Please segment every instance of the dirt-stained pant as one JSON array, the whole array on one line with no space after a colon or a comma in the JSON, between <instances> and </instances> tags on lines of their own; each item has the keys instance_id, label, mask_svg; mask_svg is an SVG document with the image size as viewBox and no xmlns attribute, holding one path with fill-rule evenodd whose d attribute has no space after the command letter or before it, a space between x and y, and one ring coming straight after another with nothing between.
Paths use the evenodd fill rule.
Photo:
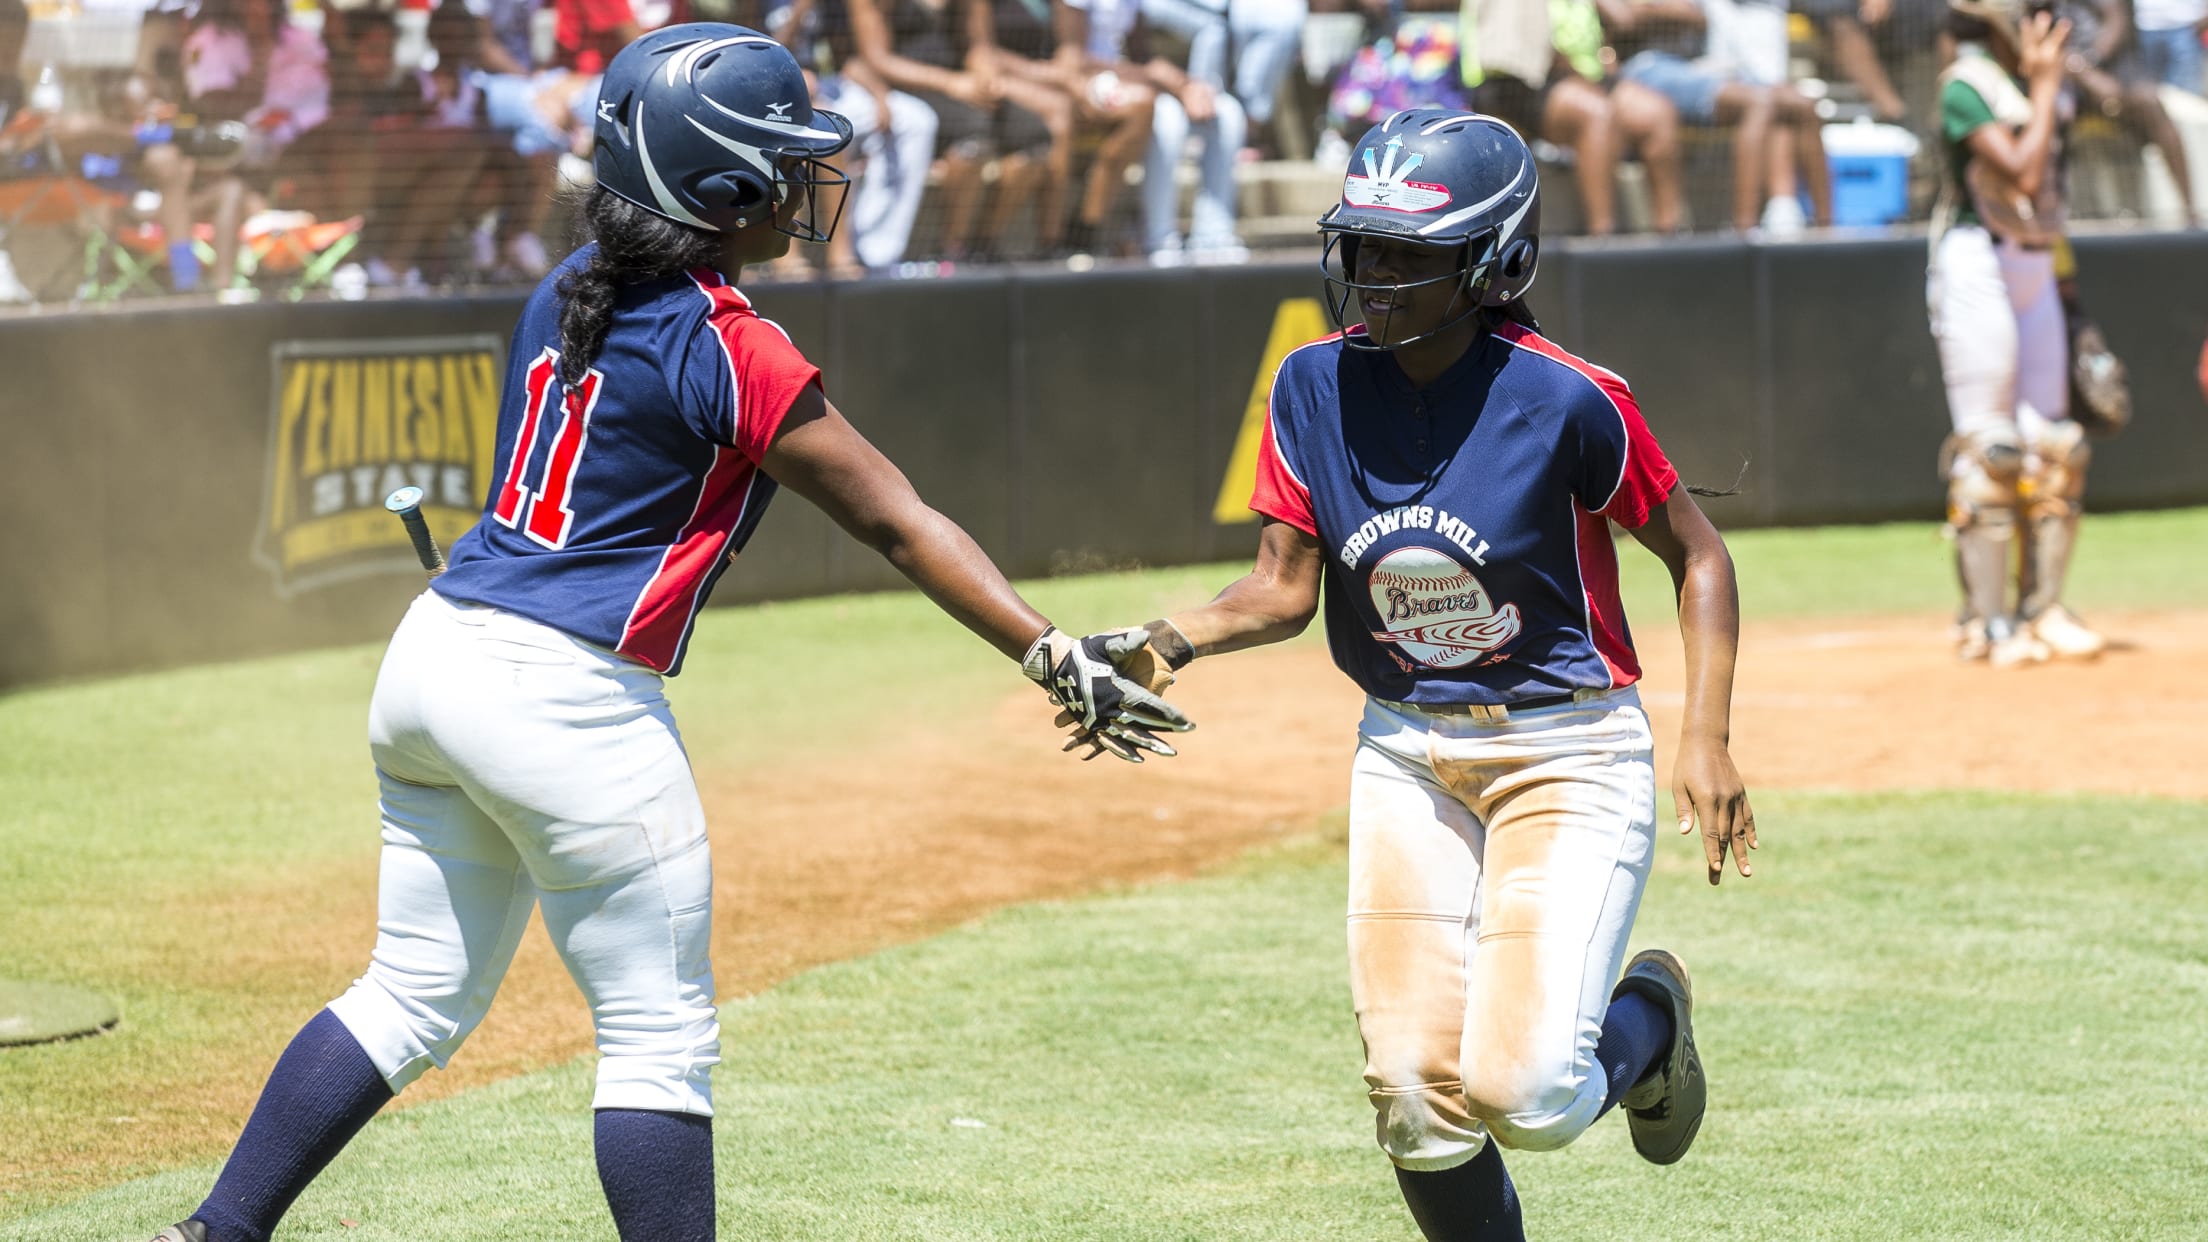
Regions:
<instances>
[{"instance_id":1,"label":"dirt-stained pant","mask_svg":"<svg viewBox=\"0 0 2208 1242\"><path fill-rule=\"evenodd\" d=\"M429 591L418 598L389 645L371 704L369 736L380 782L383 824L377 937L368 971L331 1007L396 1092L433 1065L441 1068L481 1021L505 973L533 908L541 907L549 937L592 1010L601 1057L592 1107L711 1115L710 1072L718 1060L718 1029L709 956L712 883L705 816L658 673L533 621L490 608L453 604Z\"/></svg>"},{"instance_id":2,"label":"dirt-stained pant","mask_svg":"<svg viewBox=\"0 0 2208 1242\"><path fill-rule=\"evenodd\" d=\"M1524 713L1442 714L1368 701L1352 775L1348 920L1351 983L1380 1145L1397 1166L1420 1172L1451 1168L1475 1156L1490 1135L1506 1147L1546 1151L1567 1144L1596 1120L1607 1091L1594 1051L1651 862L1656 799L1650 727L1634 690L1583 694L1577 703Z\"/></svg>"}]
</instances>

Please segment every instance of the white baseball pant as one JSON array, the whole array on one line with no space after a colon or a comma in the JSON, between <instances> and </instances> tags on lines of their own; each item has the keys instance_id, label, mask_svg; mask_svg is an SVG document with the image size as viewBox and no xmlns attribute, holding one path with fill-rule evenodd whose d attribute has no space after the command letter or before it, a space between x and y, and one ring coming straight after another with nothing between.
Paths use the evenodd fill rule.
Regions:
<instances>
[{"instance_id":1,"label":"white baseball pant","mask_svg":"<svg viewBox=\"0 0 2208 1242\"><path fill-rule=\"evenodd\" d=\"M1983 227L1951 227L1940 239L1928 277L1928 302L1955 432L1976 439L2010 426L2025 447L2045 441L2050 424L2067 418L2069 364L2066 326L2056 282L2053 251L2025 249L2011 241L1997 242ZM1968 468L1968 461L1957 460L1957 471Z\"/></svg>"},{"instance_id":2,"label":"white baseball pant","mask_svg":"<svg viewBox=\"0 0 2208 1242\"><path fill-rule=\"evenodd\" d=\"M1652 859L1656 798L1650 728L1636 692L1584 692L1577 703L1522 713L1441 714L1369 700L1361 725L1351 787L1348 922L1351 984L1380 1146L1397 1166L1415 1171L1447 1170L1475 1156L1490 1136L1506 1147L1545 1151L1568 1144L1597 1119L1608 1089L1594 1052Z\"/></svg>"},{"instance_id":3,"label":"white baseball pant","mask_svg":"<svg viewBox=\"0 0 2208 1242\"><path fill-rule=\"evenodd\" d=\"M709 955L712 881L704 812L658 673L546 626L502 611L447 601L432 591L416 599L387 650L370 709L370 740L381 789L382 835L377 938L368 972L331 1006L396 1093L433 1065L442 1068L483 1017L510 963L533 907L541 905L549 936L592 1010L600 1057L593 1107L711 1114L710 1076L720 1041Z\"/></svg>"}]
</instances>

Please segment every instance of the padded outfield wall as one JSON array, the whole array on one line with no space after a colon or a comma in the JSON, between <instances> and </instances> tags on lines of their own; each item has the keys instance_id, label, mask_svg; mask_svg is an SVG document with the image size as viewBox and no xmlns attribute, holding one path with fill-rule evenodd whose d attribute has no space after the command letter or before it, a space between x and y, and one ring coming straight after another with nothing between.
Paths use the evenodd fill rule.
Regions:
<instances>
[{"instance_id":1,"label":"padded outfield wall","mask_svg":"<svg viewBox=\"0 0 2208 1242\"><path fill-rule=\"evenodd\" d=\"M0 320L1 412L12 448L0 461L0 686L379 638L421 579L382 495L403 481L426 486L432 522L447 541L471 520L491 477L490 434L517 297L123 311ZM998 272L929 281L762 287L755 299L826 370L832 399L1015 576L1242 557L1255 543L1242 503L1271 359L1325 329L1311 262L1226 269L1070 273ZM1724 526L1934 519L1943 496L1932 462L1947 425L1938 367L1923 315L1923 240L1896 238L1769 247L1718 240L1575 246L1548 256L1532 299L1550 336L1627 377L1688 479L1740 491L1706 505ZM2079 241L2083 295L2133 372L2136 426L2098 451L2088 503L2099 510L2208 503L2208 416L2194 375L2208 322L2208 234L2126 234ZM896 586L902 580L795 496L783 496L716 594L721 603Z\"/></svg>"}]
</instances>

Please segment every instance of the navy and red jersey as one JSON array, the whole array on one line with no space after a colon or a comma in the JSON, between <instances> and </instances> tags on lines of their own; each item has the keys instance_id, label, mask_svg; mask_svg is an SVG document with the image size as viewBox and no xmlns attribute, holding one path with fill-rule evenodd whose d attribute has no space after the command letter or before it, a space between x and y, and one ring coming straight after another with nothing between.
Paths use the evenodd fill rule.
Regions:
<instances>
[{"instance_id":1,"label":"navy and red jersey","mask_svg":"<svg viewBox=\"0 0 2208 1242\"><path fill-rule=\"evenodd\" d=\"M559 379L559 279L589 258L587 246L544 280L529 299L514 333L500 411L494 476L482 519L451 548L448 571L433 581L440 595L522 615L671 675L679 671L694 620L719 576L752 534L777 488L759 466L795 397L821 377L778 326L757 316L747 299L719 273L704 271L621 289L606 341L581 383L570 388Z\"/></svg>"},{"instance_id":2,"label":"navy and red jersey","mask_svg":"<svg viewBox=\"0 0 2208 1242\"><path fill-rule=\"evenodd\" d=\"M1339 333L1287 354L1274 380L1251 508L1318 537L1325 554L1323 608L1334 661L1369 695L1399 703L1497 705L1632 684L1640 673L1621 604L1609 520L1637 528L1667 499L1678 481L1622 379L1567 353L1532 331L1508 322L1480 339L1428 389L1415 390L1388 353L1346 348Z\"/></svg>"}]
</instances>

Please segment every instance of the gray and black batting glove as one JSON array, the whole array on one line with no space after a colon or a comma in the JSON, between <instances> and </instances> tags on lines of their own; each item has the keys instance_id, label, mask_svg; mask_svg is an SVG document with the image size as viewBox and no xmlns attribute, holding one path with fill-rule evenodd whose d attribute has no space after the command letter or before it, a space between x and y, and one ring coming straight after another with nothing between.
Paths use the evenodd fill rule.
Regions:
<instances>
[{"instance_id":1,"label":"gray and black batting glove","mask_svg":"<svg viewBox=\"0 0 2208 1242\"><path fill-rule=\"evenodd\" d=\"M1142 630L1118 631L1076 639L1050 626L1035 642L1022 660L1022 671L1064 709L1058 723L1074 725L1077 731L1067 750L1087 743L1092 749L1086 760L1106 751L1128 762L1142 762L1144 751L1168 757L1178 753L1153 731L1186 732L1194 727L1185 715L1142 684L1127 677L1119 668L1148 640Z\"/></svg>"}]
</instances>

